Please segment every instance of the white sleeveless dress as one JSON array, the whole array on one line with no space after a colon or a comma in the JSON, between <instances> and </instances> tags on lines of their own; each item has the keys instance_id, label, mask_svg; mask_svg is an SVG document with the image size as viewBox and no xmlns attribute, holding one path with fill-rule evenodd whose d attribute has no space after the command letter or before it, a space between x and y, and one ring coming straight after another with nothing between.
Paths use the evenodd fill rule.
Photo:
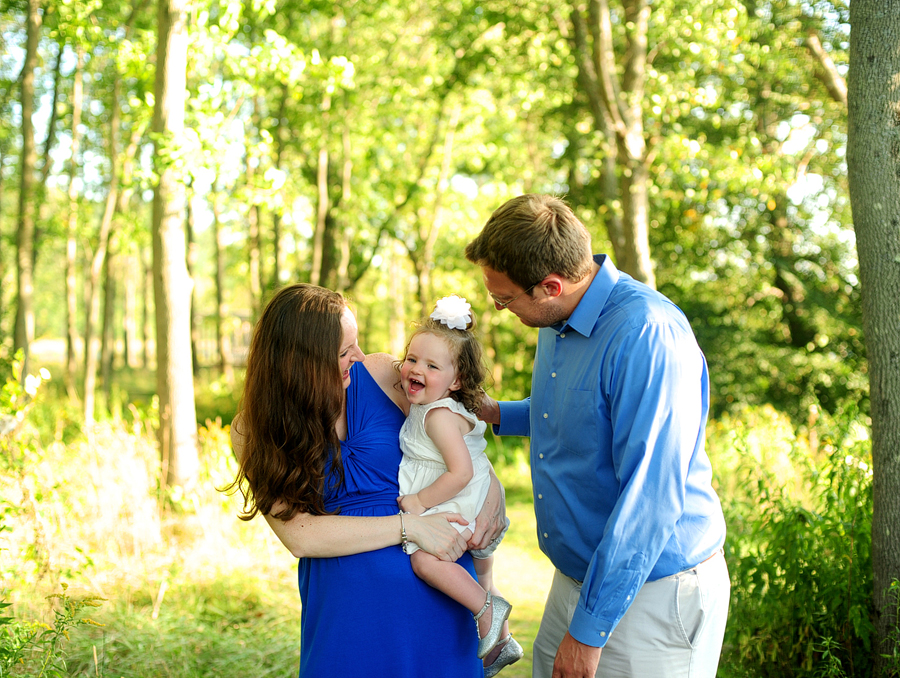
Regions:
<instances>
[{"instance_id":1,"label":"white sleeveless dress","mask_svg":"<svg viewBox=\"0 0 900 678\"><path fill-rule=\"evenodd\" d=\"M476 516L480 511L487 495L491 481L489 472L491 467L485 452L487 444L485 438L486 425L454 399L447 397L426 405L412 404L409 414L400 431L399 437L403 458L399 467L399 487L401 495L413 494L430 485L448 469L437 448L425 431L425 419L428 412L437 408L446 408L462 416L474 425L473 429L464 436L473 464L473 476L469 483L452 499L429 508L423 515L444 512L460 513L469 523L468 527L451 522L458 531L474 530ZM419 549L410 541L405 551L410 554Z\"/></svg>"}]
</instances>

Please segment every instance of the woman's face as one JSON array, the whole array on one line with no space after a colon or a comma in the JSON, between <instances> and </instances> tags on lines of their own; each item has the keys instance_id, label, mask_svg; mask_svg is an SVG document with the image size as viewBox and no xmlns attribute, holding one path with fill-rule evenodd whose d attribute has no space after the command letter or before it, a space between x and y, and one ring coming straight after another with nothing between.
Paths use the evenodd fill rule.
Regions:
<instances>
[{"instance_id":1,"label":"woman's face","mask_svg":"<svg viewBox=\"0 0 900 678\"><path fill-rule=\"evenodd\" d=\"M343 334L338 355L343 384L345 390L350 384L350 366L354 363L364 360L364 355L358 345L358 327L355 317L349 308L345 308L341 317L341 325Z\"/></svg>"}]
</instances>

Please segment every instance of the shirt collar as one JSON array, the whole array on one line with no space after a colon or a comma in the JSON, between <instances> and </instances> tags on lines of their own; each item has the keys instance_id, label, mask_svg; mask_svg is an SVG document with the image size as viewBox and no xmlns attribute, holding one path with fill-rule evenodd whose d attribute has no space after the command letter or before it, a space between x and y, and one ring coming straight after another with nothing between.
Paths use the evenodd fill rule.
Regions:
<instances>
[{"instance_id":1,"label":"shirt collar","mask_svg":"<svg viewBox=\"0 0 900 678\"><path fill-rule=\"evenodd\" d=\"M552 327L559 332L571 329L586 337L590 336L603 309L615 285L618 281L620 274L606 254L594 255L593 259L600 267L593 280L568 320Z\"/></svg>"}]
</instances>

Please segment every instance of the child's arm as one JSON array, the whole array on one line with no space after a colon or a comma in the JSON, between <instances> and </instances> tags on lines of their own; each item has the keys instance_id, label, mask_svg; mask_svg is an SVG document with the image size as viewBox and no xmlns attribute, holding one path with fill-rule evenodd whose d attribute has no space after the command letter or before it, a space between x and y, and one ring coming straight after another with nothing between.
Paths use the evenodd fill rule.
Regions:
<instances>
[{"instance_id":1,"label":"child's arm","mask_svg":"<svg viewBox=\"0 0 900 678\"><path fill-rule=\"evenodd\" d=\"M474 475L471 457L463 437L472 429L472 425L462 416L446 408L441 407L430 411L426 414L425 430L441 454L447 467L446 471L430 485L413 495L406 495L400 498L400 505L403 510L419 514L431 507L453 498L467 485Z\"/></svg>"}]
</instances>

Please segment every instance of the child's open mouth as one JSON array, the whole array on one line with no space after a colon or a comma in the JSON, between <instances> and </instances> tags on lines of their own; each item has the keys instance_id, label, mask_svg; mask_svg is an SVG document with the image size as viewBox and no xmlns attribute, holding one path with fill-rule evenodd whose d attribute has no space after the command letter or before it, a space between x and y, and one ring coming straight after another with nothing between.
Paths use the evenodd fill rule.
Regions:
<instances>
[{"instance_id":1,"label":"child's open mouth","mask_svg":"<svg viewBox=\"0 0 900 678\"><path fill-rule=\"evenodd\" d=\"M407 390L411 395L420 391L424 388L424 384L418 381L410 379Z\"/></svg>"}]
</instances>

